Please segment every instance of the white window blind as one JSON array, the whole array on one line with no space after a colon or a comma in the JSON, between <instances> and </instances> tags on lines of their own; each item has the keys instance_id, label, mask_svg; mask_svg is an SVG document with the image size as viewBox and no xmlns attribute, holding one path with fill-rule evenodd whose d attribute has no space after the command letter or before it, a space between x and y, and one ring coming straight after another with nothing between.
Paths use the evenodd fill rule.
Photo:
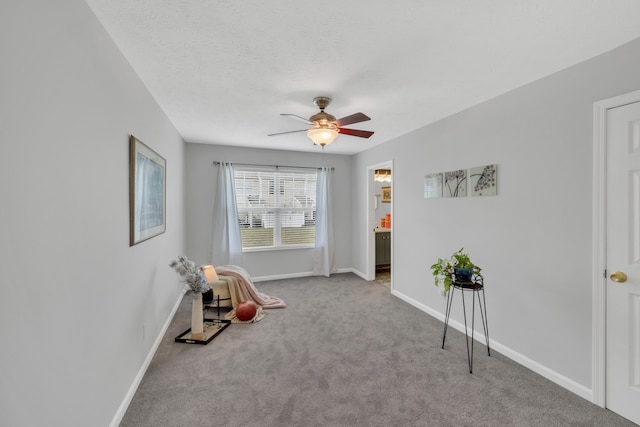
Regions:
<instances>
[{"instance_id":1,"label":"white window blind","mask_svg":"<svg viewBox=\"0 0 640 427\"><path fill-rule=\"evenodd\" d=\"M256 168L246 168L236 167L234 178L242 243L243 249L260 248L278 248L311 247L315 244L316 170L267 170Z\"/></svg>"}]
</instances>

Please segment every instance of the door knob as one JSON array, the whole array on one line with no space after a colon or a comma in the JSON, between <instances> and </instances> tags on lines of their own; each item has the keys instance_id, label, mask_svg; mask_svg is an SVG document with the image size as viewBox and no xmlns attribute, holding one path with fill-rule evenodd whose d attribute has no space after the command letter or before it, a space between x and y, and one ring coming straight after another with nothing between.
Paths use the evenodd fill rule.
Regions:
<instances>
[{"instance_id":1,"label":"door knob","mask_svg":"<svg viewBox=\"0 0 640 427\"><path fill-rule=\"evenodd\" d=\"M627 281L627 276L624 272L616 271L610 275L610 278L612 281L622 283Z\"/></svg>"}]
</instances>

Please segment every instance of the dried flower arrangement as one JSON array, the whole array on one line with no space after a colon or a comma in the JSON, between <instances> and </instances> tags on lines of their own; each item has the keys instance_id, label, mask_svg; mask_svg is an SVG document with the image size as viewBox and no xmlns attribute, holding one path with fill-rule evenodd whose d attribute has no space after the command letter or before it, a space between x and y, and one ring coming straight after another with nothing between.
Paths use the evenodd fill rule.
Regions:
<instances>
[{"instance_id":1,"label":"dried flower arrangement","mask_svg":"<svg viewBox=\"0 0 640 427\"><path fill-rule=\"evenodd\" d=\"M189 286L190 289L194 298L211 289L207 281L201 268L195 266L195 263L191 261L185 256L180 256L169 264L182 278L182 282Z\"/></svg>"}]
</instances>

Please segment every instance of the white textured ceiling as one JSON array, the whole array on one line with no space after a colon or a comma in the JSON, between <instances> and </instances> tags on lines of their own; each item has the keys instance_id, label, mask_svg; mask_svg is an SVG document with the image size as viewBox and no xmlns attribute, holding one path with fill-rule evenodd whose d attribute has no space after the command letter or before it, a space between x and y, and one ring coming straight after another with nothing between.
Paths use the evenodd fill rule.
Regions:
<instances>
[{"instance_id":1,"label":"white textured ceiling","mask_svg":"<svg viewBox=\"0 0 640 427\"><path fill-rule=\"evenodd\" d=\"M318 111L311 101L317 96L328 96L334 99L326 111L339 118L360 111L370 116L373 120L345 127L376 131L370 140L343 135L324 150L329 153L352 154L392 139L454 113L626 43L640 36L640 1L636 0L330 0L318 1L296 0L85 0L186 141L252 147L320 152L303 133L267 137L271 133L306 128L304 124L279 115L284 112L309 117Z\"/></svg>"}]
</instances>

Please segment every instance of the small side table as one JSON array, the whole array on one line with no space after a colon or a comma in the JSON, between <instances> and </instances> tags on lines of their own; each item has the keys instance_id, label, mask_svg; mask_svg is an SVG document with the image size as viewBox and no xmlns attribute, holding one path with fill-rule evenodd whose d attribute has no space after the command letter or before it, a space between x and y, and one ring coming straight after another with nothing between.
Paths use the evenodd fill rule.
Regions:
<instances>
[{"instance_id":1,"label":"small side table","mask_svg":"<svg viewBox=\"0 0 640 427\"><path fill-rule=\"evenodd\" d=\"M442 348L444 348L451 308L455 290L460 290L462 298L466 340L469 368L469 372L472 373L473 365L474 332L475 312L475 306L476 298L478 303L485 337L488 356L490 356L488 325L483 279L481 275L478 274L473 276L470 281L454 279L447 296L445 320L442 344ZM471 342L470 344L467 323L465 296L464 292L472 292L472 309ZM482 295L482 300L480 297L480 292Z\"/></svg>"},{"instance_id":2,"label":"small side table","mask_svg":"<svg viewBox=\"0 0 640 427\"><path fill-rule=\"evenodd\" d=\"M206 310L209 308L217 308L217 315L220 319L220 307L232 307L232 302L229 287L227 280L231 278L224 276L219 276L218 280L209 283L212 289L213 295L213 299L208 303L203 305L203 309Z\"/></svg>"}]
</instances>

